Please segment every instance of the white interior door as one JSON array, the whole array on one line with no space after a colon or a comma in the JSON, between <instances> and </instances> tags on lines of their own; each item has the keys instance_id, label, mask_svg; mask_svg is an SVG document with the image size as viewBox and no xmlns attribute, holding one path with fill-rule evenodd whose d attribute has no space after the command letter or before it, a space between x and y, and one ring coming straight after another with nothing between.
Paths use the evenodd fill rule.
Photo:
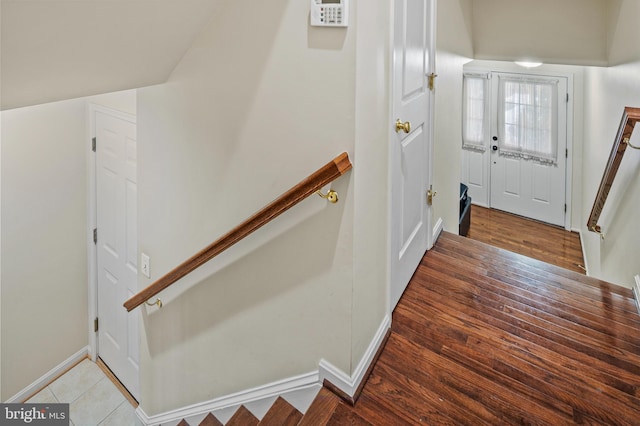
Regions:
<instances>
[{"instance_id":1,"label":"white interior door","mask_svg":"<svg viewBox=\"0 0 640 426\"><path fill-rule=\"evenodd\" d=\"M490 186L490 207L560 226L565 226L566 209L567 125L567 78L561 77L527 76L498 73L493 73L492 78L492 123ZM538 125L540 129L530 134L553 132L557 138L556 162L547 162L521 155L514 155L506 150L502 142L512 134L527 132ZM551 81L558 91L554 96L542 94L535 84L523 84L521 90L516 89L505 95L500 93L500 78L515 81L514 86L520 81L538 82L541 86ZM553 109L556 113L550 114L548 109Z\"/></svg>"},{"instance_id":2,"label":"white interior door","mask_svg":"<svg viewBox=\"0 0 640 426\"><path fill-rule=\"evenodd\" d=\"M95 116L96 160L97 272L99 329L98 334L98 352L100 357L135 398L139 395L139 342L138 315L136 311L129 313L122 306L125 301L137 292L137 213L136 126L134 119L125 119L96 110Z\"/></svg>"},{"instance_id":3,"label":"white interior door","mask_svg":"<svg viewBox=\"0 0 640 426\"><path fill-rule=\"evenodd\" d=\"M431 136L431 93L428 87L428 76L432 71L433 14L434 3L430 0L394 0L393 92L393 117L390 153L391 193L391 226L390 239L391 249L390 272L391 283L390 294L391 311L395 307L428 247L430 230L429 213L426 201L426 193L429 187L429 160ZM401 130L396 128L395 120L410 124Z\"/></svg>"}]
</instances>

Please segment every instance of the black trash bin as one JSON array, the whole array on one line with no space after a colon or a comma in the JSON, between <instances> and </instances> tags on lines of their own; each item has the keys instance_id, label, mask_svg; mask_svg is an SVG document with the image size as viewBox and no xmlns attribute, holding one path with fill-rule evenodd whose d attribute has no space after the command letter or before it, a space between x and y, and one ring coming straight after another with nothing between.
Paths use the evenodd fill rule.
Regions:
<instances>
[{"instance_id":1,"label":"black trash bin","mask_svg":"<svg viewBox=\"0 0 640 426\"><path fill-rule=\"evenodd\" d=\"M459 221L459 234L466 237L468 234L470 226L471 208L471 197L468 196L468 188L465 184L461 183L460 186L460 205L459 210L460 214Z\"/></svg>"}]
</instances>

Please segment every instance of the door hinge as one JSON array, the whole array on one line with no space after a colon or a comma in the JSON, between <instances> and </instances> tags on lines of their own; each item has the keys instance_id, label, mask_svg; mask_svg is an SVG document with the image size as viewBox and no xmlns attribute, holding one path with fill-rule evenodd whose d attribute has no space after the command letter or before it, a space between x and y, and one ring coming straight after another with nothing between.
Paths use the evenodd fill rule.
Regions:
<instances>
[{"instance_id":1,"label":"door hinge","mask_svg":"<svg viewBox=\"0 0 640 426\"><path fill-rule=\"evenodd\" d=\"M94 244L97 244L98 235L97 230L97 228L94 228L93 233L93 240Z\"/></svg>"},{"instance_id":2,"label":"door hinge","mask_svg":"<svg viewBox=\"0 0 640 426\"><path fill-rule=\"evenodd\" d=\"M566 149L565 153L565 157L568 158L568 149Z\"/></svg>"},{"instance_id":3,"label":"door hinge","mask_svg":"<svg viewBox=\"0 0 640 426\"><path fill-rule=\"evenodd\" d=\"M566 97L566 101L568 104L569 100L569 95L567 92Z\"/></svg>"},{"instance_id":4,"label":"door hinge","mask_svg":"<svg viewBox=\"0 0 640 426\"><path fill-rule=\"evenodd\" d=\"M428 86L429 90L434 91L435 87L435 79L438 75L434 73L432 73L428 75Z\"/></svg>"},{"instance_id":5,"label":"door hinge","mask_svg":"<svg viewBox=\"0 0 640 426\"><path fill-rule=\"evenodd\" d=\"M427 192L427 204L428 206L432 206L433 202L433 198L436 196L437 192L435 190L434 192L431 184L430 187L428 191Z\"/></svg>"},{"instance_id":6,"label":"door hinge","mask_svg":"<svg viewBox=\"0 0 640 426\"><path fill-rule=\"evenodd\" d=\"M98 332L99 328L99 321L97 316L94 320L94 332Z\"/></svg>"},{"instance_id":7,"label":"door hinge","mask_svg":"<svg viewBox=\"0 0 640 426\"><path fill-rule=\"evenodd\" d=\"M567 210L567 204L564 204L564 211L566 214Z\"/></svg>"},{"instance_id":8,"label":"door hinge","mask_svg":"<svg viewBox=\"0 0 640 426\"><path fill-rule=\"evenodd\" d=\"M92 140L92 151L95 152L96 152L97 141L96 137L93 137Z\"/></svg>"}]
</instances>

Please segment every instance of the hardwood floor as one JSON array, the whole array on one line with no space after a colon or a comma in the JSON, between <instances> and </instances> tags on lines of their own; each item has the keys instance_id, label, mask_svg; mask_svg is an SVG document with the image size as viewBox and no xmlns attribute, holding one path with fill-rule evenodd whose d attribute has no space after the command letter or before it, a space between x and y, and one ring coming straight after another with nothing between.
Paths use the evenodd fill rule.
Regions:
<instances>
[{"instance_id":1,"label":"hardwood floor","mask_svg":"<svg viewBox=\"0 0 640 426\"><path fill-rule=\"evenodd\" d=\"M443 233L433 249L427 253L394 312L391 335L354 408L338 405L341 420L335 417L327 424L416 425L505 425L522 424L545 425L587 424L596 425L640 425L640 321L632 291L452 234Z\"/></svg>"},{"instance_id":2,"label":"hardwood floor","mask_svg":"<svg viewBox=\"0 0 640 426\"><path fill-rule=\"evenodd\" d=\"M471 216L471 224L468 237L498 247L578 272L584 273L584 263L582 249L579 234L567 231L561 228L497 210L472 205Z\"/></svg>"}]
</instances>

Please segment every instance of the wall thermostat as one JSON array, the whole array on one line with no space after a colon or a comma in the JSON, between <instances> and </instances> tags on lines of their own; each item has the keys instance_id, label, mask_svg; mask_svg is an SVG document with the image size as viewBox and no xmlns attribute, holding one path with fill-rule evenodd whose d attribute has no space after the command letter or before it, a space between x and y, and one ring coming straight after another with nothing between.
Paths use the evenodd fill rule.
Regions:
<instances>
[{"instance_id":1,"label":"wall thermostat","mask_svg":"<svg viewBox=\"0 0 640 426\"><path fill-rule=\"evenodd\" d=\"M343 27L348 26L348 22L349 4L348 0L311 0L311 9L310 13L312 26Z\"/></svg>"}]
</instances>

